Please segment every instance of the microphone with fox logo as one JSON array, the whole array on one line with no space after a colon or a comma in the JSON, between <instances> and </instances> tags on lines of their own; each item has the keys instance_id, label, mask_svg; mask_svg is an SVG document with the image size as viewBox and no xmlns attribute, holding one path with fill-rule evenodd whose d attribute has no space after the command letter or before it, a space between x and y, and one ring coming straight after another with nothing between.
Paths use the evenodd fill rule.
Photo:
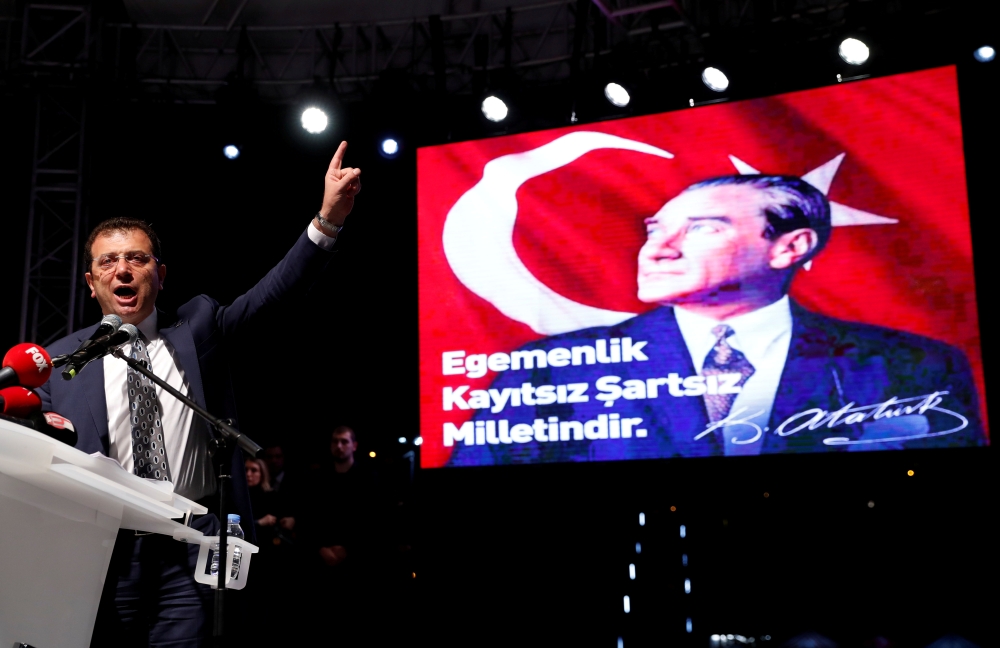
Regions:
<instances>
[{"instance_id":1,"label":"microphone with fox logo","mask_svg":"<svg viewBox=\"0 0 1000 648\"><path fill-rule=\"evenodd\" d=\"M31 343L22 343L11 348L3 358L2 368L0 368L0 389L17 385L30 388L39 387L47 381L52 371L52 361L48 353L41 346Z\"/></svg>"}]
</instances>

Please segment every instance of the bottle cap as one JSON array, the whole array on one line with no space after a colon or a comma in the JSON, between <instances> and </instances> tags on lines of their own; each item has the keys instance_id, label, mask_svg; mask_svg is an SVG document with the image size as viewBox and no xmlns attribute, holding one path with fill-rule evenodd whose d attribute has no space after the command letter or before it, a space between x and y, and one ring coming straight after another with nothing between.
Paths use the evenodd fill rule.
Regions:
<instances>
[{"instance_id":1,"label":"bottle cap","mask_svg":"<svg viewBox=\"0 0 1000 648\"><path fill-rule=\"evenodd\" d=\"M240 523L240 516L237 514L228 514L227 517L228 523Z\"/></svg>"}]
</instances>

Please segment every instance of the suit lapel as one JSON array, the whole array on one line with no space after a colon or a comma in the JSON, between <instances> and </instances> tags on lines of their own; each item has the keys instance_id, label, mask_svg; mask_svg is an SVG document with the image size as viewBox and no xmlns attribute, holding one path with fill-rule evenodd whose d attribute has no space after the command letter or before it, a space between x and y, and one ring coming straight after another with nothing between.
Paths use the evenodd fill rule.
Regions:
<instances>
[{"instance_id":1,"label":"suit lapel","mask_svg":"<svg viewBox=\"0 0 1000 648\"><path fill-rule=\"evenodd\" d=\"M655 421L653 427L658 430L667 431L676 452L683 456L701 456L721 453L721 446L715 433L694 441L695 437L707 428L708 418L703 397L675 397L670 395L665 387L660 387L657 399L649 401L651 418ZM684 377L695 375L694 364L678 325L672 308L662 307L638 318L633 329L628 331L635 341L648 340L651 347L650 359L655 365L642 369L648 376L665 377L672 372Z\"/></svg>"},{"instance_id":2,"label":"suit lapel","mask_svg":"<svg viewBox=\"0 0 1000 648\"><path fill-rule=\"evenodd\" d=\"M775 398L769 425L770 433L765 436L764 453L817 450L824 448L814 448L818 440L816 432L806 429L787 436L776 435L779 426L797 415L814 408L829 410L836 408L838 402L835 380L836 364L830 354L836 346L830 338L835 336L829 328L814 320L815 316L793 302L792 307L793 327L791 343ZM811 416L804 416L788 423L784 428L786 432L810 420Z\"/></svg>"},{"instance_id":3,"label":"suit lapel","mask_svg":"<svg viewBox=\"0 0 1000 648\"><path fill-rule=\"evenodd\" d=\"M109 455L109 438L107 400L105 385L104 359L93 360L75 379L82 383L81 387L92 416L104 454ZM81 332L78 343L87 338L96 330L97 325Z\"/></svg>"},{"instance_id":4,"label":"suit lapel","mask_svg":"<svg viewBox=\"0 0 1000 648\"><path fill-rule=\"evenodd\" d=\"M189 396L204 408L206 404L205 394L195 342L189 324L181 318L168 327L160 329L160 333L173 349L179 364L190 387Z\"/></svg>"}]
</instances>

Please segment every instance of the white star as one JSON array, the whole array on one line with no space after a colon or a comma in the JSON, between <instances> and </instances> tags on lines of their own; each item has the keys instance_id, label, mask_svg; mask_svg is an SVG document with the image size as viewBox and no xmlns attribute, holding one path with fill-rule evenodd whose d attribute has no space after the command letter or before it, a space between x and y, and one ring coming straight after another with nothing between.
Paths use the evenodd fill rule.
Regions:
<instances>
[{"instance_id":1,"label":"white star","mask_svg":"<svg viewBox=\"0 0 1000 648\"><path fill-rule=\"evenodd\" d=\"M835 227L842 226L894 224L899 220L874 214L850 207L830 200L831 214L831 225ZM846 154L842 153L825 163L800 177L811 184L824 194L828 194L830 186ZM741 175L757 174L761 172L731 154L729 158Z\"/></svg>"}]
</instances>

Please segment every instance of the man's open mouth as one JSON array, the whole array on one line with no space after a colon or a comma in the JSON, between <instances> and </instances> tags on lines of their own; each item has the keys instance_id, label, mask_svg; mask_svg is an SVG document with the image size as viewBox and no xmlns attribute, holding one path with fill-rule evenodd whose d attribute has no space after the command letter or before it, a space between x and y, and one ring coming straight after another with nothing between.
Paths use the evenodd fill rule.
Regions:
<instances>
[{"instance_id":1,"label":"man's open mouth","mask_svg":"<svg viewBox=\"0 0 1000 648\"><path fill-rule=\"evenodd\" d=\"M128 298L133 297L137 294L135 290L128 286L120 286L114 290L114 294L119 297L124 298Z\"/></svg>"}]
</instances>

